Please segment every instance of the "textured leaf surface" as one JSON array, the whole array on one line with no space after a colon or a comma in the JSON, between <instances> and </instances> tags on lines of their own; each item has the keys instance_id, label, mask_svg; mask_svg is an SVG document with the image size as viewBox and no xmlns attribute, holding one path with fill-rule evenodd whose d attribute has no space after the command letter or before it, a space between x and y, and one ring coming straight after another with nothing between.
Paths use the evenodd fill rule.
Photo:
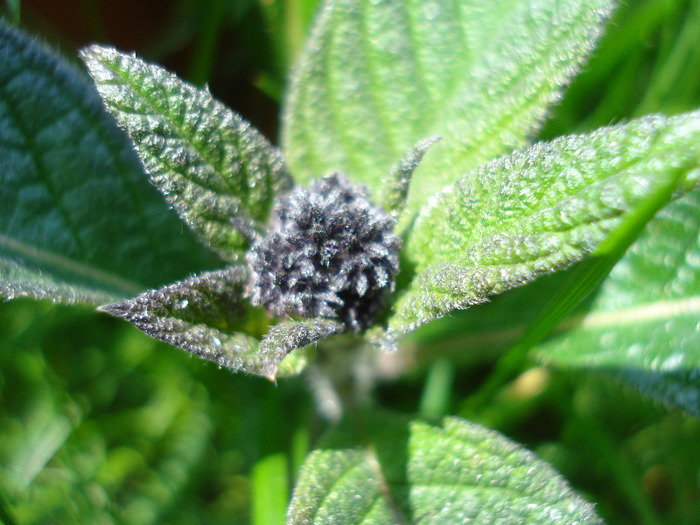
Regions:
<instances>
[{"instance_id":1,"label":"textured leaf surface","mask_svg":"<svg viewBox=\"0 0 700 525\"><path fill-rule=\"evenodd\" d=\"M591 505L578 496L552 468L533 454L493 431L457 418L446 418L439 424L403 420L394 416L378 415L369 428L355 420L341 427L327 444L309 455L302 469L290 508L288 523L301 524L342 522L346 524L445 523L602 523L596 516ZM363 438L358 438L358 424L362 427ZM353 445L355 438L364 444Z\"/></svg>"},{"instance_id":2,"label":"textured leaf surface","mask_svg":"<svg viewBox=\"0 0 700 525\"><path fill-rule=\"evenodd\" d=\"M432 137L421 141L407 151L399 162L392 167L388 176L383 183L380 198L382 208L389 213L397 222L406 203L411 180L414 172L429 148L441 139L441 137Z\"/></svg>"},{"instance_id":3,"label":"textured leaf surface","mask_svg":"<svg viewBox=\"0 0 700 525\"><path fill-rule=\"evenodd\" d=\"M178 279L189 271L203 269L210 262L189 232L183 232L179 221L149 184L128 141L114 124L84 76L61 58L20 32L0 22L0 298L27 296L66 301L83 301L98 304L137 293L147 287Z\"/></svg>"},{"instance_id":4,"label":"textured leaf surface","mask_svg":"<svg viewBox=\"0 0 700 525\"><path fill-rule=\"evenodd\" d=\"M293 351L344 329L344 325L336 321L315 319L299 322L288 322L273 326L261 342L251 335L264 329L264 321L260 321L259 311L250 309L244 297L248 274L247 267L232 266L222 270L204 273L162 288L149 291L127 301L101 306L100 310L125 319L150 336L181 348L234 371L242 371L275 380L279 376L300 372L306 362L303 354L286 357Z\"/></svg>"},{"instance_id":5,"label":"textured leaf surface","mask_svg":"<svg viewBox=\"0 0 700 525\"><path fill-rule=\"evenodd\" d=\"M598 130L590 135L572 136L541 144L494 161L473 172L445 190L420 215L407 245L407 255L417 266L417 272L409 290L399 301L389 328L396 333L403 333L447 312L482 302L489 296L526 283L541 275L563 269L592 251L615 229L624 213L634 209L680 175L679 192L694 187L700 177L700 114L692 113L672 118L651 116L622 125Z\"/></svg>"},{"instance_id":6,"label":"textured leaf surface","mask_svg":"<svg viewBox=\"0 0 700 525\"><path fill-rule=\"evenodd\" d=\"M639 390L671 406L680 407L695 415L700 415L700 294L700 191L696 190L666 207L661 211L604 282L591 307L563 327L572 329L535 349L539 358L557 366L598 370L622 380Z\"/></svg>"},{"instance_id":7,"label":"textured leaf surface","mask_svg":"<svg viewBox=\"0 0 700 525\"><path fill-rule=\"evenodd\" d=\"M260 346L260 359L266 365L259 373L272 380L278 376L278 366L283 359L293 351L326 338L331 335L342 332L345 328L343 323L329 319L318 318L301 321L283 322L271 327L263 339ZM288 366L287 360L284 365Z\"/></svg>"},{"instance_id":8,"label":"textured leaf surface","mask_svg":"<svg viewBox=\"0 0 700 525\"><path fill-rule=\"evenodd\" d=\"M559 98L562 90L594 47L604 19L608 16L613 1L547 0L535 3L524 0L505 2L478 1L328 0L323 6L290 87L283 122L283 146L293 172L304 181L337 170L344 171L357 181L368 184L375 194L390 168L409 147L426 137L439 135L445 139L431 151L415 174L411 192L414 209L439 188L493 157L523 145L540 123L549 105Z\"/></svg>"},{"instance_id":9,"label":"textured leaf surface","mask_svg":"<svg viewBox=\"0 0 700 525\"><path fill-rule=\"evenodd\" d=\"M212 97L208 91L198 89L159 67L110 48L91 46L83 51L82 55L108 108L131 137L155 185L161 190L185 221L224 258L235 262L246 245L245 236L240 234L231 221L255 228L256 221L265 221L275 195L291 186L291 179L280 155L263 136L242 119Z\"/></svg>"}]
</instances>

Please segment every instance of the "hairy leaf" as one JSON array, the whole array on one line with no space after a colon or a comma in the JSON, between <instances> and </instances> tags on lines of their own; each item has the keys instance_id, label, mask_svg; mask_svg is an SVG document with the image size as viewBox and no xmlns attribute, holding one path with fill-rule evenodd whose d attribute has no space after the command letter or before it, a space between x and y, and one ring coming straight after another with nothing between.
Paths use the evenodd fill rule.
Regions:
<instances>
[{"instance_id":1,"label":"hairy leaf","mask_svg":"<svg viewBox=\"0 0 700 525\"><path fill-rule=\"evenodd\" d=\"M580 498L550 466L526 450L493 431L457 418L445 418L438 425L416 420L410 421L388 414L375 414L372 421L347 421L326 444L309 455L302 469L290 508L288 523L298 524L342 522L346 524L441 523L462 523L467 522L515 524L528 523L602 523L589 503Z\"/></svg>"},{"instance_id":2,"label":"hairy leaf","mask_svg":"<svg viewBox=\"0 0 700 525\"><path fill-rule=\"evenodd\" d=\"M63 59L22 33L0 21L0 298L26 296L72 302L78 301L97 304L135 294L147 287L178 279L188 271L201 270L212 263L189 232L183 232L179 221L149 184L129 143L104 110L100 100L82 74Z\"/></svg>"},{"instance_id":3,"label":"hairy leaf","mask_svg":"<svg viewBox=\"0 0 700 525\"><path fill-rule=\"evenodd\" d=\"M381 205L397 222L405 206L411 181L413 174L427 151L430 147L441 139L441 137L432 137L421 141L407 151L398 163L393 166L388 176L383 183L382 192L380 196Z\"/></svg>"},{"instance_id":4,"label":"hairy leaf","mask_svg":"<svg viewBox=\"0 0 700 525\"><path fill-rule=\"evenodd\" d=\"M300 354L284 359L293 351L344 329L344 325L336 321L315 319L295 323L291 322L274 326L261 342L251 335L265 329L257 310L251 310L244 298L248 275L247 267L236 265L219 271L207 272L156 290L151 290L127 301L101 306L100 310L125 319L150 336L181 348L234 371L241 371L262 376L274 381L277 377L298 373L305 363L305 356Z\"/></svg>"},{"instance_id":5,"label":"hairy leaf","mask_svg":"<svg viewBox=\"0 0 700 525\"><path fill-rule=\"evenodd\" d=\"M477 1L327 0L321 10L288 91L283 124L283 146L293 172L305 181L335 170L347 172L355 181L367 183L375 194L388 171L410 146L426 136L444 136L415 174L411 192L414 212L438 188L498 155L523 146L541 122L549 105L559 98L564 87L594 47L604 19L610 14L612 0L547 0L535 3L524 0L506 2Z\"/></svg>"},{"instance_id":6,"label":"hairy leaf","mask_svg":"<svg viewBox=\"0 0 700 525\"><path fill-rule=\"evenodd\" d=\"M258 373L274 381L278 374L278 368L283 359L293 351L326 338L331 335L342 332L346 327L343 323L331 319L318 318L301 321L293 321L283 322L271 327L268 333L264 337L260 346L260 359L263 364ZM287 360L283 363L288 366Z\"/></svg>"},{"instance_id":7,"label":"hairy leaf","mask_svg":"<svg viewBox=\"0 0 700 525\"><path fill-rule=\"evenodd\" d=\"M697 186L700 176L700 114L692 113L672 118L651 116L622 125L601 129L588 135L569 136L498 159L473 172L445 190L419 216L407 246L406 254L417 266L417 272L409 290L399 301L389 328L396 333L403 333L452 310L484 302L489 296L529 282L539 276L565 268L592 251L618 226L622 216L680 176L679 192Z\"/></svg>"},{"instance_id":8,"label":"hairy leaf","mask_svg":"<svg viewBox=\"0 0 700 525\"><path fill-rule=\"evenodd\" d=\"M82 55L105 103L131 137L154 183L197 234L223 257L231 261L237 260L246 245L246 230L257 228L257 221L265 222L275 195L291 186L291 179L280 155L263 136L242 119L212 97L208 91L198 89L159 67L110 48L91 46L83 51Z\"/></svg>"},{"instance_id":9,"label":"hairy leaf","mask_svg":"<svg viewBox=\"0 0 700 525\"><path fill-rule=\"evenodd\" d=\"M637 389L671 406L679 407L695 415L700 415L700 323L700 191L695 190L662 210L603 283L592 305L562 326L571 330L553 338L536 349L539 359L556 366L596 370L622 380Z\"/></svg>"}]
</instances>

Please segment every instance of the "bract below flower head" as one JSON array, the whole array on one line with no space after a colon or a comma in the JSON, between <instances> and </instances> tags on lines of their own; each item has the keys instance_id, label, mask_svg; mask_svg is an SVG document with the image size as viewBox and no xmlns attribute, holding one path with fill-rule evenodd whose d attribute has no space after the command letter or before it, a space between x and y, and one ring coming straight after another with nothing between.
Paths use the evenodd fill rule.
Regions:
<instances>
[{"instance_id":1,"label":"bract below flower head","mask_svg":"<svg viewBox=\"0 0 700 525\"><path fill-rule=\"evenodd\" d=\"M364 188L353 187L341 173L334 173L314 182L308 187L298 187L279 197L273 209L267 234L256 240L246 256L251 272L248 293L253 304L264 306L272 316L294 315L302 317L328 317L341 319L352 330L357 332L369 326L395 285L395 278L399 268L400 238L392 232L394 222L385 212L375 206L368 200Z\"/></svg>"}]
</instances>

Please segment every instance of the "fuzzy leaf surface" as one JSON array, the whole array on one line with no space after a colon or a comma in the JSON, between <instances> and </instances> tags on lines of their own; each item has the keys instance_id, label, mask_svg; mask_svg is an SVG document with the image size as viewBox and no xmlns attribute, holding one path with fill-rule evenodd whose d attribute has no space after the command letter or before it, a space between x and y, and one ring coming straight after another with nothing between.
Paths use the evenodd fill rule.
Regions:
<instances>
[{"instance_id":1,"label":"fuzzy leaf surface","mask_svg":"<svg viewBox=\"0 0 700 525\"><path fill-rule=\"evenodd\" d=\"M523 146L542 121L550 104L560 98L563 89L589 55L614 2L607 0L547 0L535 3L524 0L506 2L477 1L327 0L321 8L305 50L292 79L285 106L282 132L283 148L294 175L305 181L339 169L356 181L368 185L376 196L384 177L408 148L428 136L442 136L444 140L434 147L414 175L408 206L415 211L439 188L498 155Z\"/></svg>"},{"instance_id":2,"label":"fuzzy leaf surface","mask_svg":"<svg viewBox=\"0 0 700 525\"><path fill-rule=\"evenodd\" d=\"M259 340L245 333L255 332L255 328L250 324L255 322L247 311L247 304L243 298L247 277L247 269L242 266L231 266L223 270L207 272L159 289L149 291L127 301L101 306L100 310L126 320L148 335L188 351L201 358L213 361L234 371L238 370L267 377L271 368L277 369L285 354L269 352L263 355L259 351Z\"/></svg>"},{"instance_id":3,"label":"fuzzy leaf surface","mask_svg":"<svg viewBox=\"0 0 700 525\"><path fill-rule=\"evenodd\" d=\"M392 415L375 415L371 422L363 421L360 437L356 419L343 424L326 443L308 456L302 468L290 508L288 524L332 523L339 520L346 524L443 523L501 523L506 524L603 523L594 513L593 506L579 497L551 467L532 453L493 431L457 418L445 418L438 425L416 420L409 421Z\"/></svg>"},{"instance_id":4,"label":"fuzzy leaf surface","mask_svg":"<svg viewBox=\"0 0 700 525\"><path fill-rule=\"evenodd\" d=\"M570 329L539 346L535 351L539 359L554 366L592 370L611 375L638 390L670 406L678 407L700 417L700 245L700 191L696 190L669 205L660 212L603 283L591 306L561 327Z\"/></svg>"},{"instance_id":5,"label":"fuzzy leaf surface","mask_svg":"<svg viewBox=\"0 0 700 525\"><path fill-rule=\"evenodd\" d=\"M147 288L180 278L189 271L202 270L213 263L189 232L183 232L179 221L148 182L141 166L129 143L104 109L99 98L85 76L63 59L28 36L0 21L0 298L29 297L98 304L133 295Z\"/></svg>"},{"instance_id":6,"label":"fuzzy leaf surface","mask_svg":"<svg viewBox=\"0 0 700 525\"><path fill-rule=\"evenodd\" d=\"M292 182L279 152L252 126L212 97L208 90L198 88L181 80L162 68L111 48L91 46L81 53L107 107L130 136L152 180L181 216L201 238L227 260L236 261L246 246L246 239L232 223L243 224L256 229L258 221L265 221L275 195L289 188Z\"/></svg>"},{"instance_id":7,"label":"fuzzy leaf surface","mask_svg":"<svg viewBox=\"0 0 700 525\"><path fill-rule=\"evenodd\" d=\"M405 206L412 177L414 172L430 147L441 139L441 137L432 137L421 141L406 152L399 162L392 167L388 176L383 183L382 192L380 198L381 205L384 210L391 215L394 220L397 222Z\"/></svg>"},{"instance_id":8,"label":"fuzzy leaf surface","mask_svg":"<svg viewBox=\"0 0 700 525\"><path fill-rule=\"evenodd\" d=\"M319 318L305 320L282 322L271 327L268 333L264 336L260 346L260 359L267 365L260 370L259 374L273 380L278 376L278 368L283 359L293 351L311 344L343 331L345 327L343 323L331 319ZM289 364L285 361L285 365Z\"/></svg>"},{"instance_id":9,"label":"fuzzy leaf surface","mask_svg":"<svg viewBox=\"0 0 700 525\"><path fill-rule=\"evenodd\" d=\"M624 214L643 204L646 199L679 177L679 193L695 187L700 179L700 113L692 113L670 118L650 116L622 125L600 129L588 135L575 135L544 143L496 160L476 170L446 189L419 215L405 251L418 269L409 290L399 300L389 328L397 334L404 333L454 309L461 309L483 302L490 296L529 282L540 276L566 268L592 251L616 228Z\"/></svg>"}]
</instances>

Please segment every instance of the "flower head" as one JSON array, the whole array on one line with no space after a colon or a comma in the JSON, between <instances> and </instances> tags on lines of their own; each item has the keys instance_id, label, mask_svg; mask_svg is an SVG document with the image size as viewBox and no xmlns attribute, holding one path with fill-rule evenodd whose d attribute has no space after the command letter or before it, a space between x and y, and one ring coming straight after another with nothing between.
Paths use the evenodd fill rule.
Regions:
<instances>
[{"instance_id":1,"label":"flower head","mask_svg":"<svg viewBox=\"0 0 700 525\"><path fill-rule=\"evenodd\" d=\"M353 187L341 173L335 173L313 182L309 188L298 187L279 197L273 209L267 234L254 242L246 258L252 273L247 291L253 304L264 306L272 316L297 315L301 317L327 317L338 318L354 331L359 331L369 326L394 287L399 265L398 253L401 246L401 239L392 232L393 220L368 200L364 189Z\"/></svg>"}]
</instances>

